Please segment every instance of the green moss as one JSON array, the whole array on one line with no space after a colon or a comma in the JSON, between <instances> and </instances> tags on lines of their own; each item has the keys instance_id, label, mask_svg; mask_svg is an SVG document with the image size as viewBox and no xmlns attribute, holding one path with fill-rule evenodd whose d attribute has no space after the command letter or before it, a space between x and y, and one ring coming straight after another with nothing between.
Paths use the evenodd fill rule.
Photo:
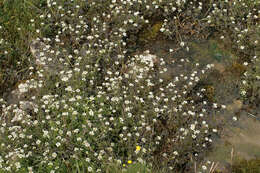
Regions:
<instances>
[{"instance_id":1,"label":"green moss","mask_svg":"<svg viewBox=\"0 0 260 173\"><path fill-rule=\"evenodd\" d=\"M214 100L215 90L215 88L211 85L207 85L205 89L206 89L206 95L209 100L212 101Z\"/></svg>"},{"instance_id":2,"label":"green moss","mask_svg":"<svg viewBox=\"0 0 260 173\"><path fill-rule=\"evenodd\" d=\"M246 159L240 159L236 161L232 167L232 173L260 173L260 159L244 160Z\"/></svg>"},{"instance_id":3,"label":"green moss","mask_svg":"<svg viewBox=\"0 0 260 173\"><path fill-rule=\"evenodd\" d=\"M239 63L235 62L234 62L229 69L230 72L235 75L240 76L246 71L246 67L243 65Z\"/></svg>"},{"instance_id":4,"label":"green moss","mask_svg":"<svg viewBox=\"0 0 260 173\"><path fill-rule=\"evenodd\" d=\"M149 27L143 30L139 35L139 37L140 41L145 42L153 40L155 40L159 34L161 28L163 23L161 22L156 22L156 23L149 28Z\"/></svg>"},{"instance_id":5,"label":"green moss","mask_svg":"<svg viewBox=\"0 0 260 173\"><path fill-rule=\"evenodd\" d=\"M237 159L233 164L231 167L230 169L230 167L226 167L224 171L216 170L212 173L230 173L228 172L233 173L260 173L260 159L256 159L246 160L245 159L237 158Z\"/></svg>"}]
</instances>

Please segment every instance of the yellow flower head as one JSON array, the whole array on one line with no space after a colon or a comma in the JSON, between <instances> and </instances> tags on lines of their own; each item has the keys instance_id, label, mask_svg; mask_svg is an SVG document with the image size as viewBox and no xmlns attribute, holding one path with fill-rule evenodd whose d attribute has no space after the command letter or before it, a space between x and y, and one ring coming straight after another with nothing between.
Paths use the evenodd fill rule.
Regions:
<instances>
[{"instance_id":1,"label":"yellow flower head","mask_svg":"<svg viewBox=\"0 0 260 173\"><path fill-rule=\"evenodd\" d=\"M128 164L131 164L133 162L130 160L128 160Z\"/></svg>"},{"instance_id":2,"label":"yellow flower head","mask_svg":"<svg viewBox=\"0 0 260 173\"><path fill-rule=\"evenodd\" d=\"M136 146L136 151L140 151L141 149L141 147L140 146Z\"/></svg>"}]
</instances>

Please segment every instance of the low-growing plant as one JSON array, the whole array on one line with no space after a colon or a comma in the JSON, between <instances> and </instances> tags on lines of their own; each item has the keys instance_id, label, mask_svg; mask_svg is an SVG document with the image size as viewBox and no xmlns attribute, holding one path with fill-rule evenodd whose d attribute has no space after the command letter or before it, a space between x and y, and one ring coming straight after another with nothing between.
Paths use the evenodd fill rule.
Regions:
<instances>
[{"instance_id":1,"label":"low-growing plant","mask_svg":"<svg viewBox=\"0 0 260 173\"><path fill-rule=\"evenodd\" d=\"M151 1L95 0L86 1L82 0L60 1L50 0L38 2L42 5L36 6L32 1L28 0L17 6L27 12L32 8L38 12L25 17L30 18L30 24L23 27L24 33L33 35L18 37L11 32L6 32L12 27L6 22L0 25L5 36L1 45L1 49L8 49L15 45L15 39L27 38L30 42L26 41L22 45L27 45L26 51L33 60L28 68L33 78L17 84L16 93L18 99L16 104L10 103L5 99L1 99L2 114L0 118L0 169L6 172L109 172L125 170L129 172L143 171L160 172L190 172L193 168L193 161L200 162L205 154L210 148L214 137L218 131L214 116L226 108L220 103L214 103L214 88L201 86L199 82L207 77L214 65L210 64L203 66L197 62L185 57L169 59L151 54L149 50L144 52L136 46L131 45L148 24L154 22L149 20L159 17L164 22L153 25L148 34L144 32L144 40L148 41L156 38L160 32L168 39L174 39L179 50L184 49L189 51L187 40L194 38L206 38L214 32L220 32L238 42L232 47L245 55L252 55L258 40L252 44L245 44L247 39L247 33L255 34L252 26L259 25L256 19L258 1L233 1L203 1L197 2L182 0ZM180 71L169 73L167 78L163 78L163 74L169 72L171 68L180 68ZM4 1L1 5L8 6L11 1ZM245 19L240 20L241 16L250 13ZM174 53L171 48L167 53L170 55ZM19 95L27 96L20 101ZM15 16L16 21L20 22L19 17ZM243 13L238 13L243 6ZM250 49L248 52L244 53L244 49ZM23 51L17 55L25 55ZM133 40L128 38L135 35ZM12 56L7 52L5 56ZM10 44L5 40L11 40ZM204 165L203 171L207 171ZM1 72L6 75L7 71Z\"/></svg>"},{"instance_id":2,"label":"low-growing plant","mask_svg":"<svg viewBox=\"0 0 260 173\"><path fill-rule=\"evenodd\" d=\"M243 159L239 158L241 159L237 159L235 163L232 166L232 173L259 173L260 171L260 161L259 159L255 159L247 160Z\"/></svg>"}]
</instances>

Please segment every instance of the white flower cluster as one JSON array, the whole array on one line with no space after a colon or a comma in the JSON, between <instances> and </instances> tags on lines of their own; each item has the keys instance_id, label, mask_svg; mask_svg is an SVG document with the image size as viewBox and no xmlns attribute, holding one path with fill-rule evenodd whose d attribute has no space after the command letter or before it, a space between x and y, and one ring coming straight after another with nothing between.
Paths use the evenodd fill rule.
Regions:
<instances>
[{"instance_id":1,"label":"white flower cluster","mask_svg":"<svg viewBox=\"0 0 260 173\"><path fill-rule=\"evenodd\" d=\"M28 87L29 88L27 83L22 83L18 85L19 92L24 93L28 91Z\"/></svg>"},{"instance_id":2,"label":"white flower cluster","mask_svg":"<svg viewBox=\"0 0 260 173\"><path fill-rule=\"evenodd\" d=\"M1 144L0 164L4 171L18 170L24 167L22 160L37 160L34 165L25 166L30 172L35 171L41 166L44 171L59 172L60 166L66 167L77 160L90 172L104 172L108 163L132 164L132 162L153 163L160 158L160 164L167 166L167 172L177 168L176 163L189 160L190 154L197 150L195 157L203 153L212 142L212 133L217 133L218 129L209 122L216 112L226 107L218 103L213 103L206 98L207 90L198 84L202 77L206 77L214 66L210 64L203 67L199 63L190 61L188 57L173 57L174 52L182 48L189 50L187 41L181 33L186 24L178 24L180 19L187 19L200 16L205 4L201 2L181 0L174 1L132 0L93 1L73 0L62 3L63 1L48 0L46 9L39 19L40 26L49 26L57 29L47 38L37 39L31 46L31 51L35 58L37 79L29 80L18 85L19 92L24 94L36 92L34 96L29 95L28 99L19 100L19 104L10 106L3 104L0 126L1 135L6 138ZM177 49L171 47L169 53L174 59L168 59L163 56L152 54L148 50L144 52L138 51L131 53L131 44L139 44L130 37L141 31L143 27L151 25L153 16L163 16L162 26L159 30L169 38L173 37L178 39L176 43ZM215 22L214 16L224 15L225 11L218 8L221 6L213 3L204 20L200 20L206 27ZM242 39L250 30L236 28L235 31L242 35L237 38ZM244 51L247 47L241 43L240 49ZM183 144L187 144L186 150L182 152ZM237 21L230 16L231 24ZM45 29L39 28L36 32L40 33ZM190 25L201 22L190 22ZM201 168L206 171L207 166ZM189 12L194 14L191 18Z\"/></svg>"}]
</instances>

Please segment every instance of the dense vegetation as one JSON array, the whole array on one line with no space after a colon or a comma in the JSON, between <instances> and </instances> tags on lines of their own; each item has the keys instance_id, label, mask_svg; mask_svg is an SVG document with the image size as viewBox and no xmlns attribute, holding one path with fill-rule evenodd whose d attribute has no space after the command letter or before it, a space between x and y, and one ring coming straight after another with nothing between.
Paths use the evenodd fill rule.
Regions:
<instances>
[{"instance_id":1,"label":"dense vegetation","mask_svg":"<svg viewBox=\"0 0 260 173\"><path fill-rule=\"evenodd\" d=\"M213 88L202 83L214 69L214 64L205 65L186 57L174 58L178 51L189 51L192 40L205 40L214 36L230 49L237 57L231 69L232 74L236 72L241 79L241 97L245 102L250 99L256 108L259 104L259 77L260 35L260 0L254 0L149 0L58 0L1 0L0 5L0 90L1 96L0 139L0 171L5 172L112 172L190 172L212 172L210 161L205 161L204 156L211 150L212 142L221 130L222 123L217 118L227 107L218 99L214 99ZM156 56L148 49L157 40L172 41L176 47L169 47L166 53L170 58ZM233 171L240 170L238 166Z\"/></svg>"}]
</instances>

